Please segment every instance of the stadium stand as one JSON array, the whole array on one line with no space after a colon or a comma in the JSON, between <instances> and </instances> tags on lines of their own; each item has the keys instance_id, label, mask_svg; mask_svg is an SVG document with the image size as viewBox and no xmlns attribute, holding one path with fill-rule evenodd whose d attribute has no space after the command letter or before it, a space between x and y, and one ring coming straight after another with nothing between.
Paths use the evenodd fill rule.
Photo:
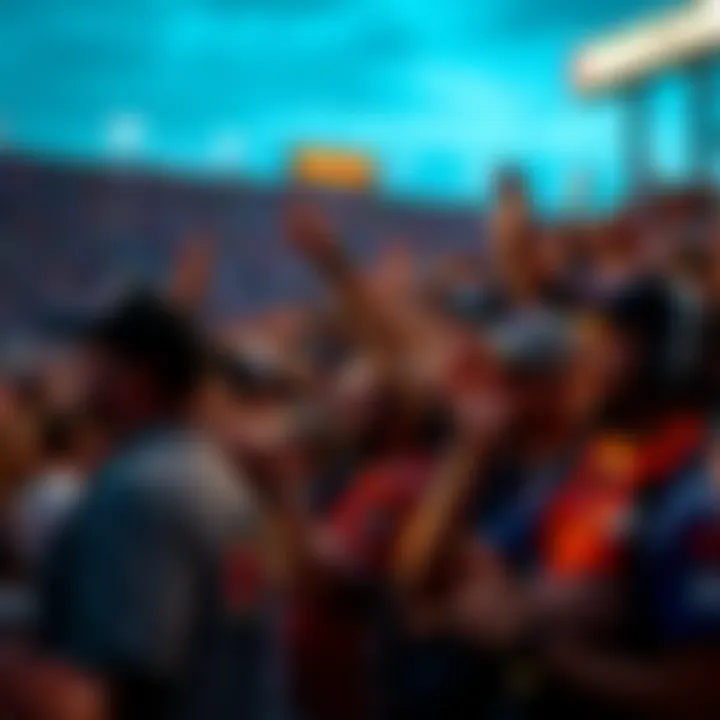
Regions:
<instances>
[{"instance_id":1,"label":"stadium stand","mask_svg":"<svg viewBox=\"0 0 720 720\"><path fill-rule=\"evenodd\" d=\"M122 284L154 284L180 244L186 240L188 227L210 235L219 255L212 293L206 309L209 319L218 321L265 309L279 303L311 297L314 285L306 268L284 249L280 223L282 205L293 190L279 190L238 181L179 178L137 170L103 170L60 162L39 161L19 156L0 157L0 329L17 331L61 309L95 304ZM352 229L347 238L349 249L361 260L371 259L385 241L396 240L412 243L413 255L429 260L446 251L474 247L479 230L476 215L466 209L418 206L388 201L375 194L312 191L314 199L319 199L342 228Z\"/></svg>"}]
</instances>

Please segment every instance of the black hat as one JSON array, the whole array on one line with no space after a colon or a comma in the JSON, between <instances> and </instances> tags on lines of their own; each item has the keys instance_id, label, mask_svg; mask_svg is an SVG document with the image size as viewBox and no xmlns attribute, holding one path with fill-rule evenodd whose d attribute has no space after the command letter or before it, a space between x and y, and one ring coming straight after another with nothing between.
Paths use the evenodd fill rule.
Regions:
<instances>
[{"instance_id":1,"label":"black hat","mask_svg":"<svg viewBox=\"0 0 720 720\"><path fill-rule=\"evenodd\" d=\"M672 302L670 292L664 281L654 278L641 278L629 283L608 299L604 309L604 316L613 326L620 330L633 333L637 338L653 345L657 351L665 344L670 331L672 312Z\"/></svg>"},{"instance_id":2,"label":"black hat","mask_svg":"<svg viewBox=\"0 0 720 720\"><path fill-rule=\"evenodd\" d=\"M207 360L207 347L201 332L192 319L163 299L151 293L137 291L116 305L108 312L91 323L85 337L87 343L124 360L142 365L151 370L160 388L173 397L178 397L189 393L197 386L203 375Z\"/></svg>"},{"instance_id":3,"label":"black hat","mask_svg":"<svg viewBox=\"0 0 720 720\"><path fill-rule=\"evenodd\" d=\"M697 362L701 347L702 330L705 321L702 305L693 295L672 286L665 278L645 277L630 283L608 302L604 314L611 325L633 337L638 344L647 379L659 381L677 381L691 372Z\"/></svg>"}]
</instances>

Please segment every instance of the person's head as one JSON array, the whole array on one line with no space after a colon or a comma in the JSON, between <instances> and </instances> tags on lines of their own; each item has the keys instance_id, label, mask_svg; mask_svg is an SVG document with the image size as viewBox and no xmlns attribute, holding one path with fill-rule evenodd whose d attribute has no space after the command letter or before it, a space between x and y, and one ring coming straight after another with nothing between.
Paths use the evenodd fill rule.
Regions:
<instances>
[{"instance_id":1,"label":"person's head","mask_svg":"<svg viewBox=\"0 0 720 720\"><path fill-rule=\"evenodd\" d=\"M560 427L565 428L572 423L573 406L571 401L572 379L571 368L576 359L577 350L574 332L568 321L545 312L537 312L510 322L494 331L491 340L500 358L505 379L514 412L514 422L517 432L525 436L540 436L548 432L555 433Z\"/></svg>"},{"instance_id":2,"label":"person's head","mask_svg":"<svg viewBox=\"0 0 720 720\"><path fill-rule=\"evenodd\" d=\"M13 379L0 380L0 507L1 509L21 484L37 470L42 458L42 449L40 425L42 415L38 406L25 395L23 388L17 385Z\"/></svg>"},{"instance_id":3,"label":"person's head","mask_svg":"<svg viewBox=\"0 0 720 720\"><path fill-rule=\"evenodd\" d=\"M213 354L203 392L203 418L207 425L223 431L223 426L237 425L282 413L299 402L305 391L305 378L282 363L279 357L245 349L218 348Z\"/></svg>"},{"instance_id":4,"label":"person's head","mask_svg":"<svg viewBox=\"0 0 720 720\"><path fill-rule=\"evenodd\" d=\"M522 176L517 173L509 173L500 176L497 183L495 206L490 217L489 228L489 250L492 269L496 282L500 283L506 292L520 298L535 295L542 280L542 260L531 206Z\"/></svg>"},{"instance_id":5,"label":"person's head","mask_svg":"<svg viewBox=\"0 0 720 720\"><path fill-rule=\"evenodd\" d=\"M649 414L655 415L686 401L685 394L700 365L705 319L701 308L675 292L668 282L654 277L634 281L620 291L600 309L596 346L596 362L601 373L605 399L605 415L610 422L638 421Z\"/></svg>"},{"instance_id":6,"label":"person's head","mask_svg":"<svg viewBox=\"0 0 720 720\"><path fill-rule=\"evenodd\" d=\"M201 334L190 319L160 299L148 294L137 294L124 301L95 323L88 334L85 345L86 355L87 401L91 412L113 433L132 432L148 425L184 419L193 402L204 375L205 363L205 349Z\"/></svg>"}]
</instances>

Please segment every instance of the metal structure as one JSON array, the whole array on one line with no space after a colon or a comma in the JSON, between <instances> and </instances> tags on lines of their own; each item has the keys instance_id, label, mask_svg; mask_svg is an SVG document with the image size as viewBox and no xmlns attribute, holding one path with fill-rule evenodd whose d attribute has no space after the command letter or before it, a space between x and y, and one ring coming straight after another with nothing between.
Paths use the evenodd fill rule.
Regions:
<instances>
[{"instance_id":1,"label":"metal structure","mask_svg":"<svg viewBox=\"0 0 720 720\"><path fill-rule=\"evenodd\" d=\"M573 76L575 87L584 96L620 96L624 102L625 116L623 145L631 184L636 190L646 186L651 174L651 152L648 129L650 121L648 102L652 80L664 71L683 68L690 84L688 122L691 172L694 180L702 182L710 178L720 146L715 120L713 77L716 56L720 50L720 0L695 0L673 12L656 19L637 24L618 33L592 41L579 52L573 63Z\"/></svg>"}]
</instances>

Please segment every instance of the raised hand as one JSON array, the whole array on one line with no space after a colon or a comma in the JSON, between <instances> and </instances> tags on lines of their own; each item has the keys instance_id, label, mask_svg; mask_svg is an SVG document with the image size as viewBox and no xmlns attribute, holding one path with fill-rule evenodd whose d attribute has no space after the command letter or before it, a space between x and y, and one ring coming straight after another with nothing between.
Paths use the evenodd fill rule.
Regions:
<instances>
[{"instance_id":1,"label":"raised hand","mask_svg":"<svg viewBox=\"0 0 720 720\"><path fill-rule=\"evenodd\" d=\"M195 311L200 308L208 292L211 283L215 261L215 245L212 237L202 234L198 234L189 238L183 245L173 263L168 281L168 293L172 302L185 309Z\"/></svg>"},{"instance_id":2,"label":"raised hand","mask_svg":"<svg viewBox=\"0 0 720 720\"><path fill-rule=\"evenodd\" d=\"M287 209L285 217L285 229L288 240L292 247L302 255L313 260L323 259L337 247L333 228L325 213L315 205L307 204L294 204Z\"/></svg>"}]
</instances>

